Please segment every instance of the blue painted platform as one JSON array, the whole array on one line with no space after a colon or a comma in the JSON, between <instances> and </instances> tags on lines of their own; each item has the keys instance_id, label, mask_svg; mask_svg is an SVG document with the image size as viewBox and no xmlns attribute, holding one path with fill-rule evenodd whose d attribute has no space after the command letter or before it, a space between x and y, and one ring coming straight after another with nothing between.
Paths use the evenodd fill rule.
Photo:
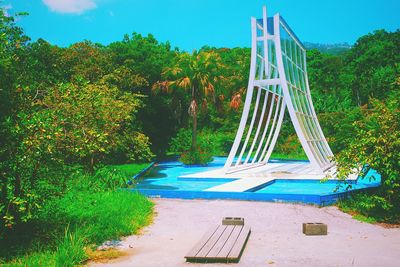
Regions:
<instances>
[{"instance_id":1,"label":"blue painted platform","mask_svg":"<svg viewBox=\"0 0 400 267\"><path fill-rule=\"evenodd\" d=\"M154 198L206 199L222 199L243 200L262 201L285 202L296 202L320 205L322 206L331 204L346 197L353 192L360 190L366 190L376 187L380 185L380 175L373 170L369 171L364 178L348 181L348 184L339 186L338 182L330 180L322 183L318 180L314 179L304 179L298 177L287 179L270 179L265 183L249 189L244 192L225 192L214 190L212 188L223 188L225 184L232 183L240 178L192 178L187 176L207 171L212 171L222 167L226 158L220 157L216 157L213 162L206 166L194 166L188 167L176 161L171 161L161 162L155 165L146 173L140 177L136 177L136 187L130 190L136 190L145 195ZM298 164L298 161L279 161L279 163L292 164Z\"/></svg>"}]
</instances>

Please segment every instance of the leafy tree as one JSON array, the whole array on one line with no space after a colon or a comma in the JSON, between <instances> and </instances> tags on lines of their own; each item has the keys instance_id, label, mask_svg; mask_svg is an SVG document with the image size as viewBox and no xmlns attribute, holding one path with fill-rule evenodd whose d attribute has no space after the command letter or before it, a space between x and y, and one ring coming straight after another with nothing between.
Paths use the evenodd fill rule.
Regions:
<instances>
[{"instance_id":1,"label":"leafy tree","mask_svg":"<svg viewBox=\"0 0 400 267\"><path fill-rule=\"evenodd\" d=\"M13 108L13 103L12 98L15 91L15 83L18 70L14 65L20 61L20 55L24 50L27 42L29 38L23 34L23 30L20 27L16 26L14 17L5 15L4 10L0 7L0 123L9 115Z\"/></svg>"},{"instance_id":2,"label":"leafy tree","mask_svg":"<svg viewBox=\"0 0 400 267\"><path fill-rule=\"evenodd\" d=\"M307 59L308 61L307 68L309 76L309 81L313 102L317 113L324 112L333 112L346 110L352 106L352 98L350 85L353 76L346 71L343 57L334 55L323 54L315 49L313 50L307 51Z\"/></svg>"},{"instance_id":3,"label":"leafy tree","mask_svg":"<svg viewBox=\"0 0 400 267\"><path fill-rule=\"evenodd\" d=\"M368 216L374 215L386 220L390 220L397 217L400 212L400 106L400 90L396 90L388 103L372 99L369 106L364 106L362 109L363 118L353 123L356 130L355 136L351 140L347 148L340 152L337 156L337 160L339 168L339 177L345 179L349 174L355 170L361 170L361 167L367 166L376 170L381 176L381 185L377 190L376 194L369 197L365 203L361 212Z\"/></svg>"},{"instance_id":4,"label":"leafy tree","mask_svg":"<svg viewBox=\"0 0 400 267\"><path fill-rule=\"evenodd\" d=\"M353 74L354 78L351 83L351 87L353 95L354 101L357 105L362 105L367 103L370 97L382 100L387 97L388 93L393 89L392 82L399 73L399 69L398 65L400 61L400 29L393 33L389 33L384 30L379 30L359 38L354 46L346 56L347 71Z\"/></svg>"},{"instance_id":5,"label":"leafy tree","mask_svg":"<svg viewBox=\"0 0 400 267\"><path fill-rule=\"evenodd\" d=\"M21 89L16 85L17 75L19 70L16 66L20 60L20 56L23 52L29 39L23 32L21 28L16 26L14 17L5 15L4 10L0 7L0 182L1 186L0 201L0 231L2 226L7 219L5 216L5 212L9 198L9 194L12 194L13 185L10 189L8 173L18 167L7 162L10 157L13 135L12 129L10 126L11 117L15 117L15 111L17 108L16 94ZM13 199L14 202L19 202L19 199ZM18 184L18 180L14 180L15 184ZM25 14L16 14L18 16Z\"/></svg>"},{"instance_id":6,"label":"leafy tree","mask_svg":"<svg viewBox=\"0 0 400 267\"><path fill-rule=\"evenodd\" d=\"M145 90L143 89L149 86L148 81L144 78L138 74L137 74L127 67L123 65L114 69L112 72L102 77L102 81L103 81L118 88L120 90L124 92L129 92L133 93L140 94Z\"/></svg>"},{"instance_id":7,"label":"leafy tree","mask_svg":"<svg viewBox=\"0 0 400 267\"><path fill-rule=\"evenodd\" d=\"M132 94L121 92L115 87L102 82L94 84L82 81L78 83L61 84L48 89L46 95L41 98L35 98L35 91L28 87L19 92L20 110L14 119L7 120L10 135L7 147L8 156L1 166L6 178L6 190L3 194L7 200L0 210L6 224L11 225L16 222L29 220L33 217L41 202L56 192L54 185L59 184L57 188L62 187L63 181L60 167L78 163L83 165L88 170L92 172L96 163L100 161L108 154L120 148L122 144L140 154L140 159L146 160L152 155L148 149L149 140L139 132L128 131L135 114L142 104L139 98Z\"/></svg>"},{"instance_id":8,"label":"leafy tree","mask_svg":"<svg viewBox=\"0 0 400 267\"><path fill-rule=\"evenodd\" d=\"M19 86L24 87L28 86L36 88L40 93L45 92L47 88L61 82L66 82L70 80L70 66L67 66L63 60L65 48L61 48L57 46L53 45L42 39L39 39L35 42L28 43L18 55L19 60L14 63L15 67L19 70L15 77Z\"/></svg>"},{"instance_id":9,"label":"leafy tree","mask_svg":"<svg viewBox=\"0 0 400 267\"><path fill-rule=\"evenodd\" d=\"M111 72L113 68L112 63L112 53L109 52L108 49L98 44L94 44L88 41L73 44L69 48L64 50L63 56L62 60L65 65L64 69L67 69L69 72L68 76L72 78L83 78L91 82L95 82L105 75Z\"/></svg>"},{"instance_id":10,"label":"leafy tree","mask_svg":"<svg viewBox=\"0 0 400 267\"><path fill-rule=\"evenodd\" d=\"M197 119L199 111L198 105L200 102L204 110L207 106L207 99L212 99L215 103L215 87L221 78L218 74L218 70L221 66L221 60L219 55L214 52L198 52L194 51L192 54L186 53L179 54L177 57L177 62L171 67L166 68L163 73L166 80L162 82L157 82L153 88L157 90L163 90L168 91L174 88L181 89L189 92L191 97L188 112L192 118L192 144L191 148L194 152L197 148Z\"/></svg>"},{"instance_id":11,"label":"leafy tree","mask_svg":"<svg viewBox=\"0 0 400 267\"><path fill-rule=\"evenodd\" d=\"M140 110L137 116L144 134L148 136L152 142L152 150L158 155L162 156L167 149L169 140L182 126L186 120L185 114L181 112L181 107L180 103L183 101L184 95L180 95L160 94L154 95L151 90L151 85L160 80L162 71L166 66L170 66L178 50L172 51L169 42L161 43L156 40L153 35L143 36L134 32L131 36L125 35L122 41L111 43L108 47L112 54L112 61L114 66L118 68L122 67L129 70L132 74L138 75L147 81L148 85L134 88L134 92L142 94L146 96L143 100L145 107Z\"/></svg>"},{"instance_id":12,"label":"leafy tree","mask_svg":"<svg viewBox=\"0 0 400 267\"><path fill-rule=\"evenodd\" d=\"M109 47L112 52L113 62L119 65L124 65L129 68L135 73L146 79L151 84L160 79L162 69L170 62L173 57L170 44L168 43L160 43L150 34L146 37L142 36L141 34L133 33L131 37L129 35L125 35L123 41L111 43Z\"/></svg>"},{"instance_id":13,"label":"leafy tree","mask_svg":"<svg viewBox=\"0 0 400 267\"><path fill-rule=\"evenodd\" d=\"M218 86L219 92L214 106L210 106L209 112L210 116L203 118L202 123L213 129L225 132L225 136L236 130L238 118L241 112L242 104L242 98L245 94L247 87L249 73L250 59L250 49L246 48L235 48L231 49L225 48L214 49L215 53L219 54L221 58L222 66L219 71L222 78Z\"/></svg>"},{"instance_id":14,"label":"leafy tree","mask_svg":"<svg viewBox=\"0 0 400 267\"><path fill-rule=\"evenodd\" d=\"M122 93L117 88L101 82L97 84L92 84L83 82L79 84L63 84L54 88L43 100L38 103L43 107L39 112L39 116L42 116L51 120L50 128L45 131L54 137L55 147L63 150L64 155L69 155L71 159L80 162L92 171L96 162L100 160L102 156L111 152L117 145L117 143L122 137L120 130L127 126L134 118L134 114L142 104L138 98L129 93ZM47 150L53 150L48 147Z\"/></svg>"}]
</instances>

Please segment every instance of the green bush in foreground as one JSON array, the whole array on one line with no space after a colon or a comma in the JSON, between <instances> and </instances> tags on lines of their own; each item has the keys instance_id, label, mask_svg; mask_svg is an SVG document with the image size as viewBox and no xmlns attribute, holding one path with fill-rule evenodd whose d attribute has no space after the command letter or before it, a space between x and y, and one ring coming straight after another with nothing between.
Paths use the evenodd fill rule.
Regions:
<instances>
[{"instance_id":1,"label":"green bush in foreground","mask_svg":"<svg viewBox=\"0 0 400 267\"><path fill-rule=\"evenodd\" d=\"M400 87L398 90L392 92L392 96L387 103L376 100L371 101L372 105L369 107L363 107L361 111L363 115L362 119L354 123L356 131L355 137L350 143L347 149L338 154L336 159L338 163L339 177L344 179L349 176L347 175L355 170L367 165L381 174L381 186L369 194L364 193L356 195L345 203L346 208L362 214L362 215L375 218L379 221L392 222L400 222L400 111ZM400 77L397 84L400 85Z\"/></svg>"},{"instance_id":2,"label":"green bush in foreground","mask_svg":"<svg viewBox=\"0 0 400 267\"><path fill-rule=\"evenodd\" d=\"M84 230L84 234L90 243L99 243L109 239L113 239L133 233L141 226L146 224L151 213L151 202L141 195L128 191L117 191L115 192L105 192L91 193L85 192L79 193L75 192L71 193L49 205L43 215L48 221L55 225L64 225L67 221L71 230L77 229Z\"/></svg>"},{"instance_id":3,"label":"green bush in foreground","mask_svg":"<svg viewBox=\"0 0 400 267\"><path fill-rule=\"evenodd\" d=\"M381 206L374 202L376 198L368 194L364 193L359 193L339 202L338 203L338 207L344 212L352 214L354 218L360 221L371 223L375 223L379 221L388 221L388 219L381 215L384 215L379 208ZM395 221L394 215L391 221Z\"/></svg>"},{"instance_id":4,"label":"green bush in foreground","mask_svg":"<svg viewBox=\"0 0 400 267\"><path fill-rule=\"evenodd\" d=\"M7 238L0 237L0 266L3 262L5 266L75 266L83 263L89 258L87 251L106 240L117 239L122 236L133 234L151 221L153 203L140 194L124 190L114 190L125 185L127 178L126 174L136 174L145 164L138 164L139 168L135 165L107 166L100 169L93 176L77 171L67 185L68 190L64 195L48 200L39 213L36 220L27 225L24 233L18 232L19 237L10 233ZM108 183L103 182L108 179Z\"/></svg>"},{"instance_id":5,"label":"green bush in foreground","mask_svg":"<svg viewBox=\"0 0 400 267\"><path fill-rule=\"evenodd\" d=\"M152 203L148 199L141 195L127 191L118 191L116 192L102 192L92 193L84 192L79 195L71 193L62 198L50 203L44 209L37 223L43 226L43 230L49 231L45 236L54 236L55 240L38 239L33 242L33 252L27 255L12 259L10 263L5 263L4 266L75 266L83 263L88 258L86 250L106 240L115 239L127 235L136 233L139 229L150 222L152 211ZM40 247L39 243L47 243L42 241L47 241L48 245L35 251L34 247ZM3 256L8 251L2 251ZM30 250L25 248L25 251ZM5 250L9 248L4 247Z\"/></svg>"}]
</instances>

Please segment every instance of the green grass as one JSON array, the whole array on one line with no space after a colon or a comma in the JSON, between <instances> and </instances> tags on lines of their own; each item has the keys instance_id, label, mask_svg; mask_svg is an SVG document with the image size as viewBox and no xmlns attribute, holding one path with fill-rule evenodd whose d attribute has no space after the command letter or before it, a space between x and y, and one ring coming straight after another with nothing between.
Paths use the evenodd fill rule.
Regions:
<instances>
[{"instance_id":1,"label":"green grass","mask_svg":"<svg viewBox=\"0 0 400 267\"><path fill-rule=\"evenodd\" d=\"M149 166L149 163L141 163L139 164L131 164L113 165L109 165L109 167L114 168L121 172L125 175L130 178L132 177L148 166Z\"/></svg>"},{"instance_id":2,"label":"green grass","mask_svg":"<svg viewBox=\"0 0 400 267\"><path fill-rule=\"evenodd\" d=\"M148 218L151 213L152 204L148 199L137 193L122 191L98 192L94 193L82 192L73 192L69 193L64 197L52 203L52 205L45 210L46 214L42 217L49 219L52 224L64 224L68 222L69 226L72 230L81 229L84 235L88 238L90 242L99 243L109 239L113 239L136 232L142 226L147 224ZM57 220L51 219L54 216Z\"/></svg>"},{"instance_id":3,"label":"green grass","mask_svg":"<svg viewBox=\"0 0 400 267\"><path fill-rule=\"evenodd\" d=\"M88 258L84 249L87 242L88 237L82 232L85 230L80 230L79 228L74 231L70 231L66 227L64 237L59 241L57 245L57 249L54 255L54 265L57 266L73 267L77 264L81 264Z\"/></svg>"},{"instance_id":4,"label":"green grass","mask_svg":"<svg viewBox=\"0 0 400 267\"><path fill-rule=\"evenodd\" d=\"M362 222L370 223L372 224L377 223L377 220L376 219L371 217L367 217L363 215L359 214L354 214L356 215L351 216L355 219Z\"/></svg>"},{"instance_id":5,"label":"green grass","mask_svg":"<svg viewBox=\"0 0 400 267\"><path fill-rule=\"evenodd\" d=\"M4 263L0 266L14 267L18 267L27 266L31 267L48 266L56 266L56 255L54 252L48 251L39 251L37 252L31 253L14 259L10 262Z\"/></svg>"},{"instance_id":6,"label":"green grass","mask_svg":"<svg viewBox=\"0 0 400 267\"><path fill-rule=\"evenodd\" d=\"M114 190L115 186L138 172L149 164L127 164L118 166L112 166L111 169L121 169L122 174L118 172L108 172L109 166L105 172L102 168L96 175L90 175L79 173L71 177L71 182L68 186L69 191L58 198L54 198L45 204L34 224L26 227L19 237L11 237L7 240L0 240L5 242L0 246L0 253L3 257L0 261L0 266L79 266L96 253L91 253L96 246L107 240L114 240L126 235L137 233L141 228L151 222L153 211L153 203L142 195L125 190ZM113 182L107 183L98 182L100 176L105 176ZM122 180L120 176L125 176Z\"/></svg>"}]
</instances>

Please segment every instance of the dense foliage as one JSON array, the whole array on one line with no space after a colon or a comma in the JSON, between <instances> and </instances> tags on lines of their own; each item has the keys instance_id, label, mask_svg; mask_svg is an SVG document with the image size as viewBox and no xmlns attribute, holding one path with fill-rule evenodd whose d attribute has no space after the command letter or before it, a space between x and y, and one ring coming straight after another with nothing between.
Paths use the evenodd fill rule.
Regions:
<instances>
[{"instance_id":1,"label":"dense foliage","mask_svg":"<svg viewBox=\"0 0 400 267\"><path fill-rule=\"evenodd\" d=\"M16 225L14 231L0 238L0 265L6 261L5 266L76 266L81 265L89 258L103 257L96 250L96 245L108 240L135 233L142 227L150 222L152 217L152 203L142 195L116 189L126 186L126 178L135 174L148 164L141 164L135 165L129 164L127 165L103 167L97 170L94 175L89 174L78 168L71 173L71 177L66 184L67 192L61 196L48 199L35 217L27 223ZM103 256L107 257L105 250Z\"/></svg>"},{"instance_id":2,"label":"dense foliage","mask_svg":"<svg viewBox=\"0 0 400 267\"><path fill-rule=\"evenodd\" d=\"M49 199L65 196L74 168L83 166L84 170L93 175L98 166L105 164L117 164L136 161L149 161L154 155L165 156L168 151L183 154L182 160L188 163L205 163L211 159L211 155L222 155L228 152L235 134L247 85L250 48L215 48L206 46L191 53L172 48L168 42L160 44L153 35L144 36L134 33L106 46L85 41L64 48L53 45L43 40L31 41L15 23L13 17L8 17L0 10L0 227L1 231L34 220ZM369 164L383 174L384 186L376 195L386 201L380 208L399 206L398 192L399 152L397 143L400 64L400 31L390 32L380 30L360 38L353 47L337 55L322 53L316 49L308 51L308 71L312 96L323 129L334 152L344 151L338 157L339 162ZM275 155L305 157L287 114L284 121Z\"/></svg>"},{"instance_id":3,"label":"dense foliage","mask_svg":"<svg viewBox=\"0 0 400 267\"><path fill-rule=\"evenodd\" d=\"M370 168L377 170L381 176L382 182L381 187L377 188L375 194L368 197L356 197L357 201L351 202L350 208L361 211L365 216L372 216L382 221L390 221L397 222L400 218L400 116L400 91L393 91L393 96L388 99L387 104L376 99L370 103L370 107L367 106L361 107L362 119L354 122L353 125L356 129L354 138L350 141L348 147L339 153L337 159L342 180L357 168L365 172ZM364 170L360 169L364 166Z\"/></svg>"},{"instance_id":4,"label":"dense foliage","mask_svg":"<svg viewBox=\"0 0 400 267\"><path fill-rule=\"evenodd\" d=\"M39 209L44 205L46 200L66 193L68 180L72 179L71 170L74 166L82 166L93 174L96 165L110 163L112 157L115 162L138 161L149 161L152 157L149 138L143 132L142 127L137 117L144 104L144 96L139 89L149 85L147 80L125 65L111 65L112 50L89 42L77 43L68 48L53 46L43 40L32 43L14 23L14 18L6 16L0 11L0 35L3 39L1 43L0 80L0 143L0 164L1 192L0 214L1 230L5 226L12 229L14 224L25 223L36 218Z\"/></svg>"}]
</instances>

